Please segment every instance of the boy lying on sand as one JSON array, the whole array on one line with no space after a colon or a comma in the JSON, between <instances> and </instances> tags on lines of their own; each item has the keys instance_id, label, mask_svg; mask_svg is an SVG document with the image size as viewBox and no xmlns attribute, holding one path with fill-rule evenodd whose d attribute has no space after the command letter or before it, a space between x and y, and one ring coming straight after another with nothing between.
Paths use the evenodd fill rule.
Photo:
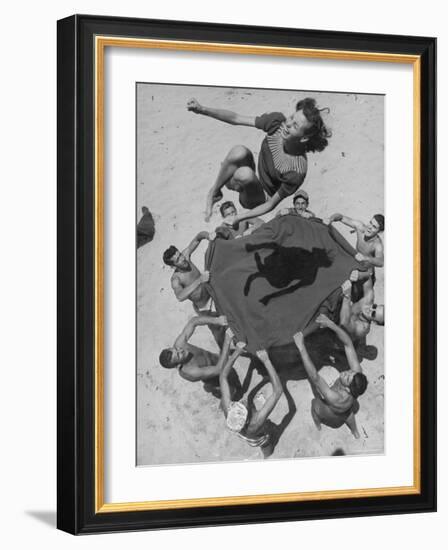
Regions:
<instances>
[{"instance_id":1,"label":"boy lying on sand","mask_svg":"<svg viewBox=\"0 0 448 550\"><path fill-rule=\"evenodd\" d=\"M211 298L204 283L208 282L209 276L207 271L201 273L191 259L191 256L198 247L201 241L205 239L212 240L216 235L203 231L198 233L186 248L182 252L172 245L163 253L163 262L174 270L171 279L171 285L177 299L181 302L187 299L191 301L195 310L198 314L206 310L209 304Z\"/></svg>"},{"instance_id":2,"label":"boy lying on sand","mask_svg":"<svg viewBox=\"0 0 448 550\"><path fill-rule=\"evenodd\" d=\"M229 346L226 342L222 349L219 357L214 353L190 344L189 341L198 326L221 327L227 326L227 319L223 316L218 317L206 316L197 316L190 319L180 334L176 339L173 346L165 349L160 353L159 360L161 366L168 369L177 368L180 376L185 379L192 382L209 380L218 377L227 358Z\"/></svg>"}]
</instances>

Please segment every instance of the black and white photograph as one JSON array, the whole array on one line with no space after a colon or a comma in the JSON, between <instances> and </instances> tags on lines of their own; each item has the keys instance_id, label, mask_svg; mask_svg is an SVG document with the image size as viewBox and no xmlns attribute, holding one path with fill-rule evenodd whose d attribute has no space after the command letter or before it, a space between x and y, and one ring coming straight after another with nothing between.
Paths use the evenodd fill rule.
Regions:
<instances>
[{"instance_id":1,"label":"black and white photograph","mask_svg":"<svg viewBox=\"0 0 448 550\"><path fill-rule=\"evenodd\" d=\"M4 548L91 549L106 541L109 550L131 544L133 550L170 548L227 550L256 546L257 550L273 550L281 541L302 547L342 549L359 541L364 550L377 550L383 545L418 550L446 536L448 513L447 439L448 401L442 398L448 375L440 342L448 328L444 215L448 205L447 135L448 35L444 3L430 0L423 5L379 0L369 7L354 0L308 4L279 0L274 4L169 0L162 2L103 0L39 3L27 0L4 5L1 104L5 154L2 159L2 360L2 539Z\"/></svg>"},{"instance_id":2,"label":"black and white photograph","mask_svg":"<svg viewBox=\"0 0 448 550\"><path fill-rule=\"evenodd\" d=\"M136 316L137 466L146 466L211 462L353 456L384 453L384 400L387 368L384 362L384 274L385 220L384 187L384 94L199 86L137 82L136 87Z\"/></svg>"}]
</instances>

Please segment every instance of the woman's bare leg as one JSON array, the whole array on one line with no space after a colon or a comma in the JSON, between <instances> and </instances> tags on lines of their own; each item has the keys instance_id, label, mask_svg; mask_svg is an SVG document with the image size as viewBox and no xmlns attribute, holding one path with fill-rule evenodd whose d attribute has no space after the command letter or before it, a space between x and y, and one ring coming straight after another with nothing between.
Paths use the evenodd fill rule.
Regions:
<instances>
[{"instance_id":1,"label":"woman's bare leg","mask_svg":"<svg viewBox=\"0 0 448 550\"><path fill-rule=\"evenodd\" d=\"M242 166L237 169L230 180L227 184L228 188L239 192L239 200L242 207L247 209L251 209L262 204L266 201L265 193L261 184L253 168L246 166Z\"/></svg>"},{"instance_id":2,"label":"woman's bare leg","mask_svg":"<svg viewBox=\"0 0 448 550\"><path fill-rule=\"evenodd\" d=\"M206 214L206 221L210 220L213 204L222 198L221 188L229 183L237 169L244 166L255 169L255 165L253 156L250 150L246 147L242 145L237 145L230 150L222 163L215 182L207 197Z\"/></svg>"}]
</instances>

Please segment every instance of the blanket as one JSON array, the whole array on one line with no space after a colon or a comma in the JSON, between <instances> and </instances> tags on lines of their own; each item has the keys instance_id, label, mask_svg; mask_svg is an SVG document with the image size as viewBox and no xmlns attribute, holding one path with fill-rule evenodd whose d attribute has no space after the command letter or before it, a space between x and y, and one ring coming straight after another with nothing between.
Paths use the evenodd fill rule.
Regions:
<instances>
[{"instance_id":1,"label":"blanket","mask_svg":"<svg viewBox=\"0 0 448 550\"><path fill-rule=\"evenodd\" d=\"M299 216L289 214L271 220L246 237L235 239L225 234L210 243L206 252L205 267L210 273L209 289L219 313L225 315L238 340L246 342L248 351L253 354L258 350L291 344L295 333L303 330L313 321L321 306L349 276L353 269L362 269L361 265L354 259L355 251L347 241L333 228L327 226L317 219L304 219Z\"/></svg>"}]
</instances>

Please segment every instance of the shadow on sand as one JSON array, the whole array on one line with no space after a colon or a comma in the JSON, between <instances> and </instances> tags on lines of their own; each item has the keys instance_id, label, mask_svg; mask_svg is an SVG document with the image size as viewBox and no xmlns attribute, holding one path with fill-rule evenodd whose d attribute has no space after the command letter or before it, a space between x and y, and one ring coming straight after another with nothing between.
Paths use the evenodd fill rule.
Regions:
<instances>
[{"instance_id":1,"label":"shadow on sand","mask_svg":"<svg viewBox=\"0 0 448 550\"><path fill-rule=\"evenodd\" d=\"M263 432L269 434L269 443L261 449L265 458L269 458L273 453L282 435L294 417L297 410L294 400L287 386L288 381L308 380L300 355L294 343L281 346L274 347L269 350L269 356L280 378L288 407L287 413L278 424L269 419L264 423ZM306 338L307 350L318 371L324 366L332 366L340 372L349 369L343 345L330 329L320 329ZM234 369L230 372L229 381L233 401L245 400L249 410L255 408L254 399L264 386L270 383L265 367L256 357L250 356L251 360L242 383ZM365 339L357 344L358 359L361 363L365 359L371 361L376 359L378 352L376 346L366 345ZM203 389L218 399L221 397L218 376L203 383ZM261 380L249 391L255 373L261 376Z\"/></svg>"},{"instance_id":2,"label":"shadow on sand","mask_svg":"<svg viewBox=\"0 0 448 550\"><path fill-rule=\"evenodd\" d=\"M269 351L269 355L282 383L284 393L288 406L287 412L281 421L277 424L268 418L263 429L264 433L269 433L269 443L262 448L264 458L269 458L273 453L283 433L293 419L297 409L293 398L287 387L287 382L291 380L306 380L307 376L299 352L293 343L273 348ZM322 329L307 337L307 349L312 360L318 370L325 366L332 366L341 372L349 368L343 346L331 330ZM252 389L247 397L248 408L253 406L254 399L257 394L269 381L264 366L255 358L250 364L241 388L243 396L248 390L255 370L262 376L262 380ZM373 360L377 357L377 348L373 346L367 346L364 341L357 347L358 357L361 363L362 359Z\"/></svg>"}]
</instances>

